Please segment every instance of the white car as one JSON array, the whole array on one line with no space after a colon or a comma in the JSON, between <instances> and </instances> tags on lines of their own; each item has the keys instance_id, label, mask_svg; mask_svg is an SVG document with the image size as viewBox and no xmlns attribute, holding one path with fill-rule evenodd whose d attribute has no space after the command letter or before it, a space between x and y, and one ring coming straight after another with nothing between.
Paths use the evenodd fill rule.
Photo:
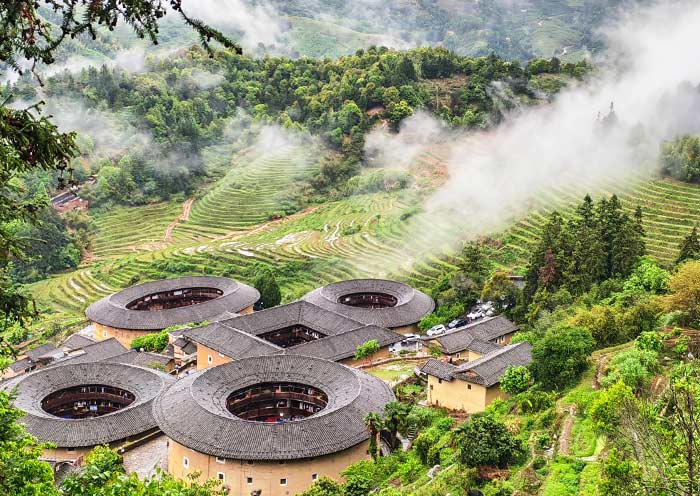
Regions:
<instances>
[{"instance_id":1,"label":"white car","mask_svg":"<svg viewBox=\"0 0 700 496\"><path fill-rule=\"evenodd\" d=\"M427 331L427 335L432 337L438 335L442 334L446 332L446 328L443 324L439 324L432 327L432 328Z\"/></svg>"}]
</instances>

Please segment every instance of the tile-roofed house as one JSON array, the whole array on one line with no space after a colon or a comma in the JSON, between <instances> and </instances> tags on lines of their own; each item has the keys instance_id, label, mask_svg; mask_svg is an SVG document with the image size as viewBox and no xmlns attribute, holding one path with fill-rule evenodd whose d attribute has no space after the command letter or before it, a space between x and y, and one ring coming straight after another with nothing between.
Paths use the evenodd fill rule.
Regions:
<instances>
[{"instance_id":1,"label":"tile-roofed house","mask_svg":"<svg viewBox=\"0 0 700 496\"><path fill-rule=\"evenodd\" d=\"M85 346L95 343L95 340L86 336L82 335L78 333L74 333L61 343L59 346L64 352L68 352L74 350L82 348Z\"/></svg>"},{"instance_id":2,"label":"tile-roofed house","mask_svg":"<svg viewBox=\"0 0 700 496\"><path fill-rule=\"evenodd\" d=\"M175 326L224 320L240 314L252 312L254 303L259 299L260 295L257 289L227 278L210 276L188 276L151 282L133 286L101 299L89 306L85 313L95 326L94 335L99 339L115 337L126 346L130 346L134 339Z\"/></svg>"},{"instance_id":3,"label":"tile-roofed house","mask_svg":"<svg viewBox=\"0 0 700 496\"><path fill-rule=\"evenodd\" d=\"M453 372L453 377L489 387L498 383L503 375L509 367L528 366L532 360L531 350L532 348L530 344L526 342L518 343L507 345L476 360L459 365Z\"/></svg>"},{"instance_id":4,"label":"tile-roofed house","mask_svg":"<svg viewBox=\"0 0 700 496\"><path fill-rule=\"evenodd\" d=\"M217 319L221 316L234 314L251 306L259 299L259 292L251 287L227 278L210 276L191 276L156 281L133 286L99 300L87 309L86 314L92 322L119 329L136 330L161 330L172 326ZM158 301L158 295L187 291L194 289L211 289L215 297L196 303L155 310L133 308L134 303L152 298L152 302Z\"/></svg>"},{"instance_id":5,"label":"tile-roofed house","mask_svg":"<svg viewBox=\"0 0 700 496\"><path fill-rule=\"evenodd\" d=\"M224 324L250 334L258 336L291 326L298 325L304 326L327 336L341 333L364 326L364 324L344 316L303 301L298 301L288 304L279 306L226 320Z\"/></svg>"},{"instance_id":6,"label":"tile-roofed house","mask_svg":"<svg viewBox=\"0 0 700 496\"><path fill-rule=\"evenodd\" d=\"M47 343L34 348L30 350L25 353L26 357L36 362L41 356L54 352L56 348L53 344Z\"/></svg>"},{"instance_id":7,"label":"tile-roofed house","mask_svg":"<svg viewBox=\"0 0 700 496\"><path fill-rule=\"evenodd\" d=\"M98 362L127 352L128 350L114 338L112 338L102 341L98 341L71 352L66 355L64 359L54 362L61 365L68 363L72 364L83 363Z\"/></svg>"},{"instance_id":8,"label":"tile-roofed house","mask_svg":"<svg viewBox=\"0 0 700 496\"><path fill-rule=\"evenodd\" d=\"M162 367L164 370L168 371L172 369L173 361L173 357L151 352L145 352L134 350L130 350L125 353L101 360L104 363L118 363L129 364L143 367L152 368Z\"/></svg>"},{"instance_id":9,"label":"tile-roofed house","mask_svg":"<svg viewBox=\"0 0 700 496\"><path fill-rule=\"evenodd\" d=\"M3 373L2 377L8 379L28 372L32 370L35 366L31 359L25 357L21 359L17 360L9 365Z\"/></svg>"},{"instance_id":10,"label":"tile-roofed house","mask_svg":"<svg viewBox=\"0 0 700 496\"><path fill-rule=\"evenodd\" d=\"M447 332L431 339L439 344L444 354L449 355L456 355L468 351L480 355L496 350L499 344L508 344L512 336L518 329L518 325L503 316L493 316ZM475 359L475 356L469 355L468 359Z\"/></svg>"},{"instance_id":11,"label":"tile-roofed house","mask_svg":"<svg viewBox=\"0 0 700 496\"><path fill-rule=\"evenodd\" d=\"M227 321L188 330L182 336L195 343L197 347L197 368L201 369L244 358L277 353L281 348L260 338L227 325Z\"/></svg>"},{"instance_id":12,"label":"tile-roofed house","mask_svg":"<svg viewBox=\"0 0 700 496\"><path fill-rule=\"evenodd\" d=\"M349 364L354 363L354 357L357 347L371 340L376 340L380 348L385 350L384 355L388 356L388 346L401 341L403 336L390 330L373 325L363 327L317 340L305 343L286 349L286 353L317 357ZM375 360L379 357L373 356L371 359Z\"/></svg>"},{"instance_id":13,"label":"tile-roofed house","mask_svg":"<svg viewBox=\"0 0 700 496\"><path fill-rule=\"evenodd\" d=\"M399 333L374 325L366 325L303 301L299 301L186 331L181 337L197 344L197 370L219 365L233 360L262 355L285 353L300 354L335 360L345 360L350 364L358 346L372 339L377 340L381 350L370 358L374 359L389 356L388 346L403 339Z\"/></svg>"},{"instance_id":14,"label":"tile-roofed house","mask_svg":"<svg viewBox=\"0 0 700 496\"><path fill-rule=\"evenodd\" d=\"M361 371L326 360L296 355L269 355L244 359L192 374L174 383L156 402L154 410L159 426L172 439L200 452L234 459L255 460L286 460L319 456L340 451L369 438L364 423L364 416L371 411L381 412L385 404L394 399L391 389L382 381ZM245 420L231 414L226 408L226 397L233 391L259 383L274 383L286 381L303 384L321 391L327 395L327 406L316 415L312 415L299 422L275 423ZM191 422L192 418L199 418L204 422Z\"/></svg>"},{"instance_id":15,"label":"tile-roofed house","mask_svg":"<svg viewBox=\"0 0 700 496\"><path fill-rule=\"evenodd\" d=\"M522 342L504 346L488 353L475 360L458 365L451 364L442 360L430 359L420 370L428 376L428 404L475 413L484 410L494 399L507 397L500 389L499 383L504 374L509 367L526 366L530 364L532 360L530 343Z\"/></svg>"},{"instance_id":16,"label":"tile-roofed house","mask_svg":"<svg viewBox=\"0 0 700 496\"><path fill-rule=\"evenodd\" d=\"M29 350L22 356L5 369L2 372L1 378L8 379L28 372L47 365L64 358L64 354L62 350L49 343L46 343Z\"/></svg>"}]
</instances>

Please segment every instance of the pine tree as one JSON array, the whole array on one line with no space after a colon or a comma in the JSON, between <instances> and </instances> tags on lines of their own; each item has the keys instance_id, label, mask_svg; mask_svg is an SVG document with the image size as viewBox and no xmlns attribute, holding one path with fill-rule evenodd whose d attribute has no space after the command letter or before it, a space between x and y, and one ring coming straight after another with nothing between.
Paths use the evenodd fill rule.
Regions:
<instances>
[{"instance_id":1,"label":"pine tree","mask_svg":"<svg viewBox=\"0 0 700 496\"><path fill-rule=\"evenodd\" d=\"M700 260L700 241L698 237L697 227L694 227L689 235L683 239L679 246L679 254L675 264L680 264L688 260Z\"/></svg>"}]
</instances>

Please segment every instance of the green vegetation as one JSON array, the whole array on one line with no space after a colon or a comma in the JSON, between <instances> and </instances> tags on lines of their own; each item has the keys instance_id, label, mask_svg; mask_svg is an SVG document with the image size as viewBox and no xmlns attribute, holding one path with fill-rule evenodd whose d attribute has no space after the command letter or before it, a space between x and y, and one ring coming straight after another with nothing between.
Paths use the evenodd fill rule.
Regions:
<instances>
[{"instance_id":1,"label":"green vegetation","mask_svg":"<svg viewBox=\"0 0 700 496\"><path fill-rule=\"evenodd\" d=\"M354 357L355 360L361 360L370 357L379 351L380 347L376 339L372 339L361 344L357 348Z\"/></svg>"},{"instance_id":2,"label":"green vegetation","mask_svg":"<svg viewBox=\"0 0 700 496\"><path fill-rule=\"evenodd\" d=\"M269 267L262 267L256 272L258 272L253 282L253 286L260 292L260 298L257 305L261 308L271 308L280 304L281 300L281 294L280 289L273 272Z\"/></svg>"},{"instance_id":3,"label":"green vegetation","mask_svg":"<svg viewBox=\"0 0 700 496\"><path fill-rule=\"evenodd\" d=\"M531 384L532 377L527 367L512 367L512 366L507 369L500 382L500 387L502 391L508 394L513 395L523 392L528 389Z\"/></svg>"},{"instance_id":4,"label":"green vegetation","mask_svg":"<svg viewBox=\"0 0 700 496\"><path fill-rule=\"evenodd\" d=\"M94 206L106 209L115 204L137 205L167 199L179 194L189 195L208 178L219 174L220 168L209 163L231 139L247 145L253 133L248 126L275 123L289 131L307 131L324 138L325 144L336 152L319 159L320 174L304 177L281 176L299 183L285 195L293 212L319 195L344 194L406 187L408 177L400 172L371 174L349 185L345 182L359 172L365 133L384 118L395 128L418 107L433 111L455 126L486 127L502 119L500 107L488 88L492 81L502 81L521 104L538 101L527 87L529 79L549 69L565 78L582 77L589 69L585 63L574 66L559 63L557 59L537 62L537 68L523 70L518 62L508 62L495 56L472 58L459 56L442 48L422 48L403 52L373 47L336 60L325 59L255 58L221 50L211 59L204 50L194 47L177 57L155 60L145 73L132 74L120 69L88 68L79 75L62 74L49 78L46 91L56 101L71 99L61 110L70 114L74 99L89 107L108 110L103 120L121 122L129 146L116 150L83 140L82 157L72 163L80 177L96 173L98 181L81 192ZM465 84L455 88L450 101L437 105L429 81L461 78ZM213 86L198 83L204 73L222 82ZM142 132L147 131L154 139L143 139ZM378 108L383 110L378 114L369 111Z\"/></svg>"},{"instance_id":5,"label":"green vegetation","mask_svg":"<svg viewBox=\"0 0 700 496\"><path fill-rule=\"evenodd\" d=\"M673 178L678 180L692 183L696 183L700 182L700 137L694 136L684 136L675 140L664 143L662 146L660 159L665 172Z\"/></svg>"},{"instance_id":6,"label":"green vegetation","mask_svg":"<svg viewBox=\"0 0 700 496\"><path fill-rule=\"evenodd\" d=\"M153 333L138 337L133 340L131 344L131 348L137 350L141 350L153 352L161 352L168 346L168 334L166 330L155 333Z\"/></svg>"},{"instance_id":7,"label":"green vegetation","mask_svg":"<svg viewBox=\"0 0 700 496\"><path fill-rule=\"evenodd\" d=\"M172 496L223 496L229 492L220 487L221 483L215 480L210 480L203 484L196 483L193 478L183 481L174 479L169 475L159 471L154 476L141 481L135 473L126 476L120 454L106 446L98 446L91 451L86 458L84 469L77 473L66 478L60 485L61 493L66 496L128 496L136 494L146 496L157 496L165 494Z\"/></svg>"}]
</instances>

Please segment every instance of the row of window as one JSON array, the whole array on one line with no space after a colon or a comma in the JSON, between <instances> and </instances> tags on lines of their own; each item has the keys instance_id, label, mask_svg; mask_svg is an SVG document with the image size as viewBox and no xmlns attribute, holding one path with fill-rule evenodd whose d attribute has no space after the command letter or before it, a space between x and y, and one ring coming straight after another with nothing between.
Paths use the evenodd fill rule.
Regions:
<instances>
[{"instance_id":1,"label":"row of window","mask_svg":"<svg viewBox=\"0 0 700 496\"><path fill-rule=\"evenodd\" d=\"M188 457L184 456L183 459L183 465L185 469L189 469L189 461ZM221 472L217 472L217 479L221 481L225 481L225 473ZM280 478L280 486L287 486L287 478ZM216 457L217 463L225 463L225 458ZM252 485L254 482L252 477L247 477L247 484ZM316 481L318 479L318 475L319 474L316 473L312 474L312 481Z\"/></svg>"}]
</instances>

